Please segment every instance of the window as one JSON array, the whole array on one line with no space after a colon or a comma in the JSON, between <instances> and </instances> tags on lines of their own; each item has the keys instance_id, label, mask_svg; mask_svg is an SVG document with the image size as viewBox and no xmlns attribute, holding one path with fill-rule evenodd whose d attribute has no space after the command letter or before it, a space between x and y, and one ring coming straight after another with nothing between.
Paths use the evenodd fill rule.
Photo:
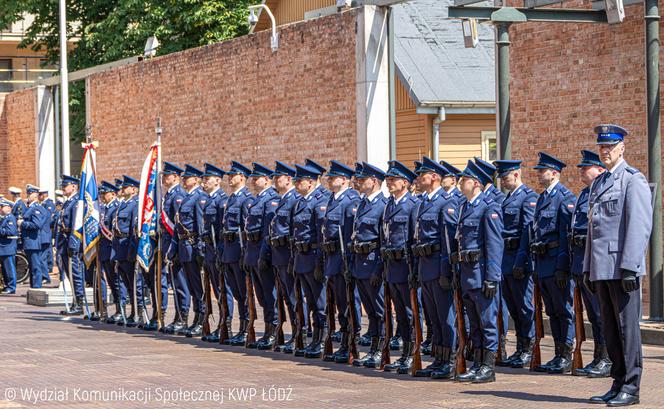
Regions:
<instances>
[{"instance_id":1,"label":"window","mask_svg":"<svg viewBox=\"0 0 664 409\"><path fill-rule=\"evenodd\" d=\"M0 59L0 92L9 92L13 91L13 88L11 82L9 82L12 78L12 74L11 70L12 66L12 59Z\"/></svg>"},{"instance_id":2,"label":"window","mask_svg":"<svg viewBox=\"0 0 664 409\"><path fill-rule=\"evenodd\" d=\"M482 158L482 159L490 162L494 161L498 159L497 154L497 146L496 131L481 131Z\"/></svg>"}]
</instances>

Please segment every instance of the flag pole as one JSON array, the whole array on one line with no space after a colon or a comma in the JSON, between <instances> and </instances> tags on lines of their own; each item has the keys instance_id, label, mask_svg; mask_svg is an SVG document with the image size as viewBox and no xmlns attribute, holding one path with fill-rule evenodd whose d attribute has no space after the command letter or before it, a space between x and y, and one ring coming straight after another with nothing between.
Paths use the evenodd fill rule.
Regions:
<instances>
[{"instance_id":1,"label":"flag pole","mask_svg":"<svg viewBox=\"0 0 664 409\"><path fill-rule=\"evenodd\" d=\"M156 308L157 314L158 330L160 330L164 327L163 316L164 312L162 309L162 285L161 281L162 275L162 241L161 232L159 226L162 208L161 197L161 180L160 180L162 169L162 154L161 139L162 133L161 122L161 118L157 116L155 130L157 137L158 152L157 163L157 180L155 186L155 199L156 209L155 216L157 219L157 243L156 262L155 281L156 295L155 299L157 304Z\"/></svg>"}]
</instances>

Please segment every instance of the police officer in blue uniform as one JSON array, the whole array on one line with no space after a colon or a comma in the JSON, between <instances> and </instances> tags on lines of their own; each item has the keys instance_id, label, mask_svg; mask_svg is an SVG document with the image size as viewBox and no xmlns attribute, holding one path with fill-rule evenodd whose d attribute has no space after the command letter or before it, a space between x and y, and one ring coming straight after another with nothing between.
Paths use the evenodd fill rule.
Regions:
<instances>
[{"instance_id":1,"label":"police officer in blue uniform","mask_svg":"<svg viewBox=\"0 0 664 409\"><path fill-rule=\"evenodd\" d=\"M465 197L457 187L458 183L458 176L461 172L461 170L452 165L448 161L441 160L440 163L446 171L443 176L441 182L441 187L449 194L453 195L456 199L459 207L466 201Z\"/></svg>"},{"instance_id":2,"label":"police officer in blue uniform","mask_svg":"<svg viewBox=\"0 0 664 409\"><path fill-rule=\"evenodd\" d=\"M71 237L75 238L73 231L76 207L79 179L68 175L62 175L61 180L61 186L65 199L59 221L58 232L56 236L56 252L59 257L61 265L62 277L67 274L71 263L71 284L74 293L75 299L69 310L61 311L65 315L79 315L83 313L82 304L84 300L84 294L83 271L79 256L80 252L80 240L78 246L76 246L76 240L70 240Z\"/></svg>"},{"instance_id":3,"label":"police officer in blue uniform","mask_svg":"<svg viewBox=\"0 0 664 409\"><path fill-rule=\"evenodd\" d=\"M122 195L124 199L118 206L113 218L113 234L111 260L115 262L118 273L127 289L131 305L131 314L126 319L126 326L133 327L140 325L145 325L144 315L143 288L142 274L136 274L135 264L138 242L138 238L136 234L138 219L138 201L137 194L141 182L124 174L122 185ZM117 325L125 325L125 320L117 321ZM123 303L120 308L125 308Z\"/></svg>"},{"instance_id":4,"label":"police officer in blue uniform","mask_svg":"<svg viewBox=\"0 0 664 409\"><path fill-rule=\"evenodd\" d=\"M186 164L182 176L185 195L175 214L175 233L168 252L168 258L172 260L176 252L183 269L191 296L194 312L194 319L189 327L181 329L177 334L189 337L196 337L201 335L206 308L201 273L204 263L205 248L202 238L204 226L204 209L208 199L207 195L202 189L200 185L203 172L192 165ZM182 306L182 320L188 324L189 309Z\"/></svg>"},{"instance_id":5,"label":"police officer in blue uniform","mask_svg":"<svg viewBox=\"0 0 664 409\"><path fill-rule=\"evenodd\" d=\"M592 326L594 349L593 360L586 367L575 369L573 375L588 376L592 378L609 377L612 363L609 358L603 334L599 303L597 297L583 282L583 261L587 236L588 222L589 193L592 182L607 169L596 153L586 150L581 150L582 160L577 166L581 180L586 186L580 193L577 199L573 213L569 238L571 249L571 271L575 284L580 290L587 314Z\"/></svg>"},{"instance_id":6,"label":"police officer in blue uniform","mask_svg":"<svg viewBox=\"0 0 664 409\"><path fill-rule=\"evenodd\" d=\"M275 352L293 353L297 326L301 325L301 333L305 332L306 322L298 323L295 308L296 304L295 281L293 268L294 256L290 242L290 238L292 227L292 215L294 207L301 196L297 193L292 181L296 173L295 168L276 160L274 171L272 175L274 186L280 196L274 215L269 225L268 245L264 246L261 252L261 259L267 260L269 255L279 281L279 296L285 300L285 304L292 330L292 336L285 344L275 346ZM305 322L308 317L305 306L304 313Z\"/></svg>"},{"instance_id":7,"label":"police officer in blue uniform","mask_svg":"<svg viewBox=\"0 0 664 409\"><path fill-rule=\"evenodd\" d=\"M604 337L607 343L608 354L612 362L611 375L613 382L609 391L603 395L590 398L591 403L604 403L613 407L630 405L639 403L639 392L643 365L640 327L639 326L641 303L640 291L641 281L646 274L645 255L652 227L652 214L651 193L645 176L638 170L628 165L624 158L625 145L624 139L628 132L620 126L607 124L595 127L600 158L609 170L594 181L590 190L588 234L583 265L584 279L589 289L597 293L601 309Z\"/></svg>"},{"instance_id":8,"label":"police officer in blue uniform","mask_svg":"<svg viewBox=\"0 0 664 409\"><path fill-rule=\"evenodd\" d=\"M428 312L432 330L432 354L434 361L424 369L416 372L415 376L434 376L439 379L450 379L454 377L455 369L452 351L456 344L455 313L452 284L453 276L450 261L450 251L456 247L454 231L458 218L457 197L441 188L441 180L448 171L445 167L425 156L419 169L420 186L425 191L416 212L416 223L412 250L419 263L418 269L414 270L412 274L417 274L422 288L422 296L424 307Z\"/></svg>"},{"instance_id":9,"label":"police officer in blue uniform","mask_svg":"<svg viewBox=\"0 0 664 409\"><path fill-rule=\"evenodd\" d=\"M128 301L127 296L127 289L123 281L119 275L115 263L111 260L113 236L113 222L119 203L117 196L118 188L113 184L106 181L102 181L99 191L103 202L100 207L101 234L100 236L99 253L100 263L103 271L109 284L115 305L115 313L107 318L106 322L110 324L115 324L122 320L121 305L125 305Z\"/></svg>"},{"instance_id":10,"label":"police officer in blue uniform","mask_svg":"<svg viewBox=\"0 0 664 409\"><path fill-rule=\"evenodd\" d=\"M566 165L558 159L544 152L539 152L539 163L533 168L537 169L539 182L544 191L539 196L535 211L533 226L533 240L530 245L535 259L535 275L541 290L546 312L549 317L552 334L555 346L555 355L552 360L535 368L536 372L565 373L570 371L572 362L571 357L575 332L575 322L573 306L573 295L574 283L571 278L568 233L572 212L576 199L575 195L560 182L560 173Z\"/></svg>"},{"instance_id":11,"label":"police officer in blue uniform","mask_svg":"<svg viewBox=\"0 0 664 409\"><path fill-rule=\"evenodd\" d=\"M16 288L16 275L15 256L17 251L18 231L17 221L11 211L14 204L10 201L3 198L0 201L0 260L3 277L4 288L0 292L3 295L15 294Z\"/></svg>"},{"instance_id":12,"label":"police officer in blue uniform","mask_svg":"<svg viewBox=\"0 0 664 409\"><path fill-rule=\"evenodd\" d=\"M246 239L245 264L251 273L251 279L259 305L262 307L265 328L263 336L254 343L248 343L247 347L265 350L273 348L278 317L276 313L276 294L275 275L271 265L269 252L265 251L269 234L269 226L278 205L278 193L271 185L272 170L261 164L256 162L252 163L253 169L249 178L252 189L255 195L252 201L247 204L248 210L245 223ZM261 249L263 255L261 259Z\"/></svg>"},{"instance_id":13,"label":"police officer in blue uniform","mask_svg":"<svg viewBox=\"0 0 664 409\"><path fill-rule=\"evenodd\" d=\"M9 187L9 191L12 196L12 201L15 203L12 209L12 213L17 220L17 221L21 218L27 207L24 201L21 197L22 189L14 187Z\"/></svg>"},{"instance_id":14,"label":"police officer in blue uniform","mask_svg":"<svg viewBox=\"0 0 664 409\"><path fill-rule=\"evenodd\" d=\"M332 160L327 175L329 188L332 193L325 207L325 215L321 229L321 245L324 255L324 270L327 280L326 285L331 287L338 313L338 318L342 339L340 347L334 353L324 357L324 360L340 363L348 363L350 358L350 352L349 320L353 318L353 329L356 334L355 339L359 338L361 328L358 324L361 314L359 297L356 289L354 293L354 300L348 300L346 294L346 284L352 280L349 245L351 238L354 218L359 200L359 193L348 186L355 170L336 160Z\"/></svg>"},{"instance_id":15,"label":"police officer in blue uniform","mask_svg":"<svg viewBox=\"0 0 664 409\"><path fill-rule=\"evenodd\" d=\"M370 368L375 368L380 366L382 354L382 343L390 341L385 339L384 316L383 261L380 251L380 237L387 200L381 190L382 184L385 178L385 172L379 168L363 161L359 174L355 174L359 191L363 196L358 205L353 224L350 246L352 255L352 266L351 271L356 283L360 299L369 319L368 333L371 341L368 353L361 358L353 361L353 366L364 366Z\"/></svg>"},{"instance_id":16,"label":"police officer in blue uniform","mask_svg":"<svg viewBox=\"0 0 664 409\"><path fill-rule=\"evenodd\" d=\"M409 373L412 366L414 341L414 321L410 295L409 275L414 268L414 262L411 250L416 222L416 214L419 200L409 190L417 175L402 163L398 161L390 161L388 170L386 174L386 183L390 196L385 208L381 233L381 255L386 264L384 272L394 307L396 317L403 343L401 357L394 362L384 365L384 371L396 371L401 374Z\"/></svg>"},{"instance_id":17,"label":"police officer in blue uniform","mask_svg":"<svg viewBox=\"0 0 664 409\"><path fill-rule=\"evenodd\" d=\"M245 344L249 319L249 312L247 306L247 292L245 275L250 273L245 271L243 257L246 246L245 239L240 235L245 229L245 221L247 214L247 206L253 200L251 194L245 185L248 176L252 170L236 161L232 161L231 166L227 173L230 188L232 192L229 196L222 221L222 235L224 242L224 250L221 256L221 261L224 265L224 271L226 282L230 287L238 306L238 312L240 323L239 331L233 337L226 341L227 345L244 346Z\"/></svg>"},{"instance_id":18,"label":"police officer in blue uniform","mask_svg":"<svg viewBox=\"0 0 664 409\"><path fill-rule=\"evenodd\" d=\"M321 230L330 193L320 184L321 170L315 167L296 165L295 188L301 196L294 207L292 217L292 240L295 251L293 269L296 275L296 280L300 280L312 321L313 333L311 342L302 349L294 349L294 355L312 358L320 358L322 354L321 343L328 331L326 316L326 298L323 253L320 247L321 240Z\"/></svg>"},{"instance_id":19,"label":"police officer in blue uniform","mask_svg":"<svg viewBox=\"0 0 664 409\"><path fill-rule=\"evenodd\" d=\"M456 234L458 241L459 279L463 303L470 322L470 334L474 347L473 365L463 374L457 374L457 380L463 382L483 383L496 381L494 368L499 341L498 312L500 297L498 290L501 278L501 266L504 247L502 235L503 226L501 205L483 192L481 180L487 176L476 163L469 160L466 168L461 174L460 187L467 200L462 207Z\"/></svg>"},{"instance_id":20,"label":"police officer in blue uniform","mask_svg":"<svg viewBox=\"0 0 664 409\"><path fill-rule=\"evenodd\" d=\"M46 276L44 259L42 251L42 243L45 233L45 226L49 226L48 212L38 203L38 196L39 188L32 185L27 185L26 189L28 205L18 222L20 230L24 250L29 263L30 275L30 284L31 288L42 288L42 279Z\"/></svg>"},{"instance_id":21,"label":"police officer in blue uniform","mask_svg":"<svg viewBox=\"0 0 664 409\"><path fill-rule=\"evenodd\" d=\"M53 234L55 215L55 204L52 199L48 197L49 193L47 189L40 189L38 199L40 203L47 211L49 215L48 219L49 221L47 233L49 233L44 235L44 241L42 244L42 254L44 258L45 266L45 283L50 284L51 282L50 275L53 269Z\"/></svg>"},{"instance_id":22,"label":"police officer in blue uniform","mask_svg":"<svg viewBox=\"0 0 664 409\"><path fill-rule=\"evenodd\" d=\"M493 178L497 170L496 166L475 156L474 161L475 163L480 169L485 174L489 176L489 180L484 179L479 181L483 186L483 192L490 198L496 202L500 204L504 201L506 195L497 188L493 183Z\"/></svg>"},{"instance_id":23,"label":"police officer in blue uniform","mask_svg":"<svg viewBox=\"0 0 664 409\"><path fill-rule=\"evenodd\" d=\"M534 332L534 311L533 298L534 286L529 259L529 229L532 224L538 196L536 192L522 182L521 160L498 160L494 162L497 168L497 176L501 179L501 184L508 192L506 197L502 204L504 251L502 261L502 279L500 287L505 310L508 310L514 322L517 339L515 352L504 361L498 361L496 365L520 368L529 366L532 355ZM504 340L501 345L505 346Z\"/></svg>"},{"instance_id":24,"label":"police officer in blue uniform","mask_svg":"<svg viewBox=\"0 0 664 409\"><path fill-rule=\"evenodd\" d=\"M223 241L220 234L221 230L221 225L228 196L220 187L225 171L218 167L209 163L205 163L203 176L205 190L208 195L208 200L204 209L204 223L203 240L205 244L205 267L209 275L212 287L220 312L219 317L221 317L222 302L221 291L225 291L227 316L226 322L228 339L232 336L231 327L234 305L231 290L224 280L224 288L221 287L222 277L221 265L217 262L223 249ZM220 337L221 319L219 319L217 328L210 334L202 337L202 340L209 342L219 342Z\"/></svg>"},{"instance_id":25,"label":"police officer in blue uniform","mask_svg":"<svg viewBox=\"0 0 664 409\"><path fill-rule=\"evenodd\" d=\"M162 183L165 192L162 201L162 213L160 219L163 259L164 258L162 275L167 278L174 293L175 316L172 322L160 330L168 334L175 334L180 331L187 328L187 322L183 321L182 311L188 311L190 306L190 293L186 278L179 259L176 254L172 260L168 260L168 250L175 234L175 216L184 199L185 192L180 183L184 169L170 162L164 162L162 173Z\"/></svg>"}]
</instances>

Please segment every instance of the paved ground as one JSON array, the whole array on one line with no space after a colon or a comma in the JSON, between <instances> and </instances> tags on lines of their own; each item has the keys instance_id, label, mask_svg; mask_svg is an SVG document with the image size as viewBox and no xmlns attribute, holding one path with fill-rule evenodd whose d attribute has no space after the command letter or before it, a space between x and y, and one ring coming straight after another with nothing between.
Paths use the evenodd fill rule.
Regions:
<instances>
[{"instance_id":1,"label":"paved ground","mask_svg":"<svg viewBox=\"0 0 664 409\"><path fill-rule=\"evenodd\" d=\"M529 373L525 370L499 369L497 382L484 385L471 385L414 378L286 355L210 344L182 337L164 335L85 321L80 318L66 319L57 314L60 308L43 308L26 305L23 295L0 297L0 408L31 407L185 407L241 407L380 408L390 405L396 407L492 408L501 407L537 408L562 407L597 407L585 403L588 396L608 389L609 380L593 380L565 375L555 376ZM645 347L645 369L642 387L642 407L663 407L664 347ZM548 359L552 352L549 336L543 342L543 358ZM587 342L584 358L590 360L592 343ZM509 343L508 348L511 352L515 346Z\"/></svg>"}]
</instances>

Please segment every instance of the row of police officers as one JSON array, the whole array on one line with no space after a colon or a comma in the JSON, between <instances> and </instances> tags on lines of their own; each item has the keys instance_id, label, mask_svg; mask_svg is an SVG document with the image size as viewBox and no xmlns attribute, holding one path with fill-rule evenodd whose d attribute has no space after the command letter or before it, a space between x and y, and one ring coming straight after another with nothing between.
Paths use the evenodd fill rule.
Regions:
<instances>
[{"instance_id":1,"label":"row of police officers","mask_svg":"<svg viewBox=\"0 0 664 409\"><path fill-rule=\"evenodd\" d=\"M576 168L585 187L577 196L559 181L566 163L542 151L535 167L541 193L523 184L521 160L498 160L492 164L475 157L463 171L446 162L423 157L412 170L399 161L390 161L388 171L362 161L353 168L332 159L328 169L311 160L293 167L277 160L273 169L255 162L251 168L234 161L227 171L206 162L204 169L165 162L162 177L164 189L160 235L164 258L160 298L156 296L154 266L149 274L138 274L135 267L137 244L138 181L130 177L101 185L103 232L100 257L105 279L116 301L116 313L105 321L152 330L158 328L157 300L166 311L168 286L174 290L175 317L162 331L211 341L277 351L371 368L380 366L384 344L391 341L386 333L386 307L394 307L399 339L391 342L403 352L399 358L385 365L383 370L409 374L418 345L415 329L424 315L432 362L414 375L478 383L495 381L495 365L521 368L530 366L535 338L534 287L539 286L555 346L552 358L534 370L555 374L571 372L575 333L574 288L579 287L593 329L594 360L573 374L599 378L611 376L614 384L605 395L593 397L590 401L617 406L637 403L642 364L639 326L640 281L645 272L645 252L651 228L651 194L644 175L623 160L625 129L611 124L596 127L599 154L584 150ZM83 299L84 268L80 262L80 243L71 232L73 198L78 180L65 175L61 186L66 195L57 244L64 271L71 267L77 301ZM474 363L463 373L455 373L459 337L457 319L464 316L469 343L465 356ZM216 330L203 334L210 307L206 300L207 284L202 271L208 275L222 317ZM251 339L253 296L261 307L265 330L261 339ZM276 346L281 301L294 333L290 339ZM509 316L515 324L516 348L508 357L505 341ZM339 346L334 352L324 347L338 321ZM361 308L365 310L369 331L361 336ZM367 354L354 357L358 342L368 344ZM230 323L236 313L240 327L233 333ZM79 314L83 306L78 301L68 313ZM227 179L230 191L221 190L222 177ZM154 305L151 319L147 318L146 304ZM494 186L494 177L500 180L504 193ZM298 319L297 307L301 304L306 312ZM460 291L461 303L455 304L455 291ZM385 294L390 293L391 306L385 306Z\"/></svg>"}]
</instances>

